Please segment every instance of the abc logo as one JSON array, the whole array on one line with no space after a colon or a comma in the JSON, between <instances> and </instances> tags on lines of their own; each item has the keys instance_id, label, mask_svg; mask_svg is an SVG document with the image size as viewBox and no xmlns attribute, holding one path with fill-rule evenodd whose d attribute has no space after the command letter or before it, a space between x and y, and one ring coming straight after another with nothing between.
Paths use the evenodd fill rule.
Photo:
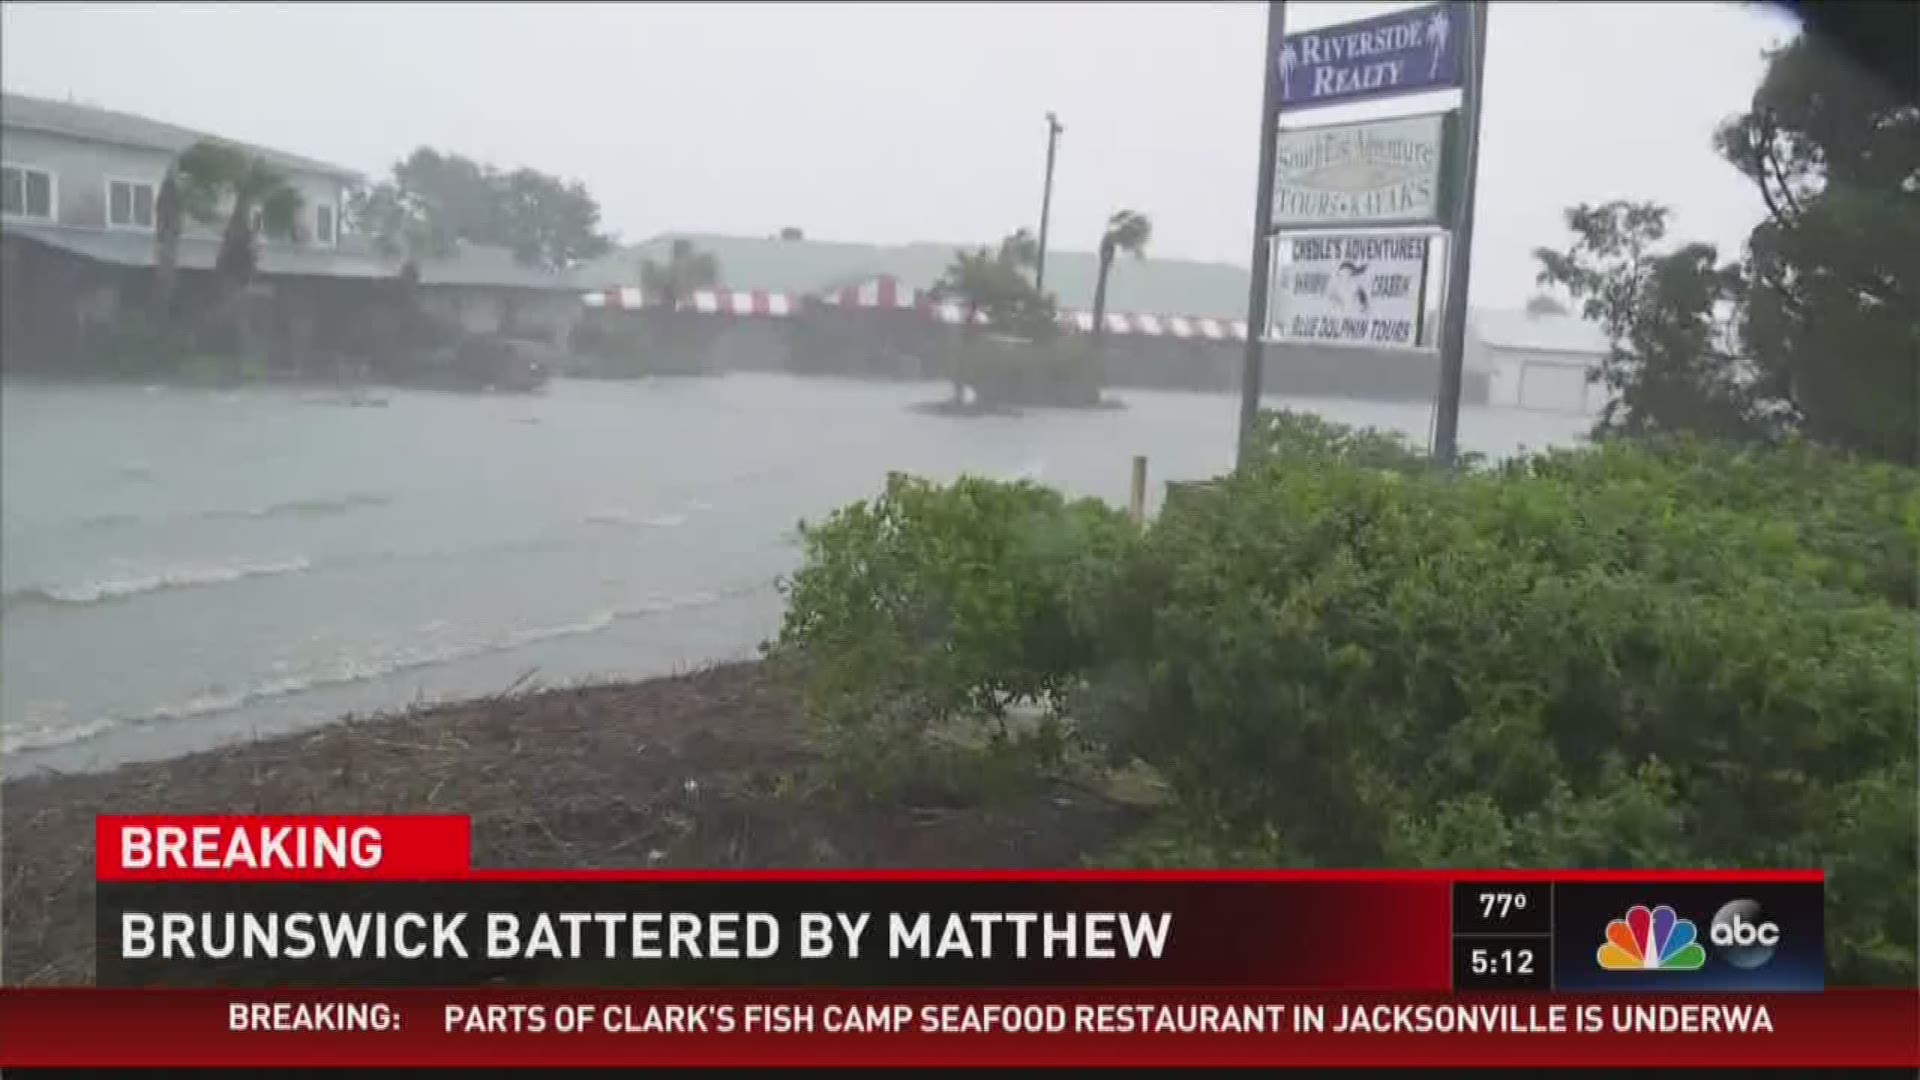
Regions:
<instances>
[{"instance_id":1,"label":"abc logo","mask_svg":"<svg viewBox=\"0 0 1920 1080\"><path fill-rule=\"evenodd\" d=\"M1711 920L1709 938L1719 954L1727 963L1742 969L1757 969L1771 959L1781 939L1781 930L1778 924L1765 920L1759 903L1751 899L1738 899L1721 906Z\"/></svg>"}]
</instances>

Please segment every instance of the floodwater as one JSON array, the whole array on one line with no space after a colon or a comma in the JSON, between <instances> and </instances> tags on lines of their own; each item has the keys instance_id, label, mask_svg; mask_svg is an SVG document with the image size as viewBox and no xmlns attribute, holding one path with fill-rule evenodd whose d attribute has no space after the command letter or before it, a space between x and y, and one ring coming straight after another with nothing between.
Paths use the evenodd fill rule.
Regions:
<instances>
[{"instance_id":1,"label":"floodwater","mask_svg":"<svg viewBox=\"0 0 1920 1080\"><path fill-rule=\"evenodd\" d=\"M945 385L736 377L623 383L560 382L538 397L482 397L382 391L383 408L283 388L235 392L9 386L0 398L0 589L0 773L76 770L174 754L427 700L616 677L643 677L751 654L778 626L777 576L797 565L794 524L879 490L888 471L1023 478L1124 504L1133 454L1148 455L1155 501L1164 481L1215 476L1231 464L1238 402L1227 395L1117 392L1127 409L958 420L920 414L909 406L947 395ZM1469 407L1461 420L1463 446L1496 455L1578 441L1587 425L1581 417ZM1398 429L1426 443L1432 416L1427 404L1274 399L1344 422Z\"/></svg>"}]
</instances>

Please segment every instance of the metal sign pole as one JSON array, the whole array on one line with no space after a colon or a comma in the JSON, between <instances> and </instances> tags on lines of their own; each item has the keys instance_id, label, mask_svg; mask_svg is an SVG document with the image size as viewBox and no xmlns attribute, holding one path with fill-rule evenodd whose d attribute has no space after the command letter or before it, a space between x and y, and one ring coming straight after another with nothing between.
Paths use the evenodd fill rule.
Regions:
<instances>
[{"instance_id":1,"label":"metal sign pole","mask_svg":"<svg viewBox=\"0 0 1920 1080\"><path fill-rule=\"evenodd\" d=\"M1446 302L1440 345L1441 357L1433 447L1434 456L1440 463L1451 464L1457 456L1459 415L1462 393L1474 209L1479 151L1486 46L1487 4L1482 0L1471 3L1471 30L1463 36L1462 46L1469 50L1469 63L1462 82L1462 171L1455 189L1455 228L1449 240L1449 266L1445 289Z\"/></svg>"},{"instance_id":2,"label":"metal sign pole","mask_svg":"<svg viewBox=\"0 0 1920 1080\"><path fill-rule=\"evenodd\" d=\"M1236 466L1246 464L1250 438L1256 423L1263 380L1264 344L1268 302L1275 168L1282 89L1278 67L1284 38L1284 0L1272 0L1268 5L1268 22L1264 66L1259 159L1253 237L1250 285Z\"/></svg>"}]
</instances>

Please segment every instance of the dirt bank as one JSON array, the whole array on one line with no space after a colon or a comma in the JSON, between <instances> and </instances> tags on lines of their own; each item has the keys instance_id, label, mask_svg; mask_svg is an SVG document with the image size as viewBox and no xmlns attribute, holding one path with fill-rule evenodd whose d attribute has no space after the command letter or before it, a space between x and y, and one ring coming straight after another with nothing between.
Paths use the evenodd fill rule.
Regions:
<instances>
[{"instance_id":1,"label":"dirt bank","mask_svg":"<svg viewBox=\"0 0 1920 1080\"><path fill-rule=\"evenodd\" d=\"M92 981L92 818L99 813L461 813L473 816L476 863L496 867L1070 866L1105 847L1131 825L1130 813L1077 789L1034 792L986 805L878 805L841 798L818 781L817 758L804 742L796 699L757 664L731 664L673 678L458 703L334 725L321 730L97 774L19 779L0 786L0 983L78 984Z\"/></svg>"}]
</instances>

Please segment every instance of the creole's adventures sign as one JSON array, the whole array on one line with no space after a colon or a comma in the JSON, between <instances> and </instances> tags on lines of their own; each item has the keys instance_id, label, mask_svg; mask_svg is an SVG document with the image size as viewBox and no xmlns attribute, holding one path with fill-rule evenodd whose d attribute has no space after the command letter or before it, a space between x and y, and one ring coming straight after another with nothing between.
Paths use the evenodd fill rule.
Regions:
<instances>
[{"instance_id":1,"label":"creole's adventures sign","mask_svg":"<svg viewBox=\"0 0 1920 1080\"><path fill-rule=\"evenodd\" d=\"M1426 273L1430 237L1423 235L1318 235L1298 236L1282 242L1282 247L1290 250L1291 262L1278 273L1269 338L1277 341L1404 349L1420 348L1422 324L1422 286Z\"/></svg>"}]
</instances>

